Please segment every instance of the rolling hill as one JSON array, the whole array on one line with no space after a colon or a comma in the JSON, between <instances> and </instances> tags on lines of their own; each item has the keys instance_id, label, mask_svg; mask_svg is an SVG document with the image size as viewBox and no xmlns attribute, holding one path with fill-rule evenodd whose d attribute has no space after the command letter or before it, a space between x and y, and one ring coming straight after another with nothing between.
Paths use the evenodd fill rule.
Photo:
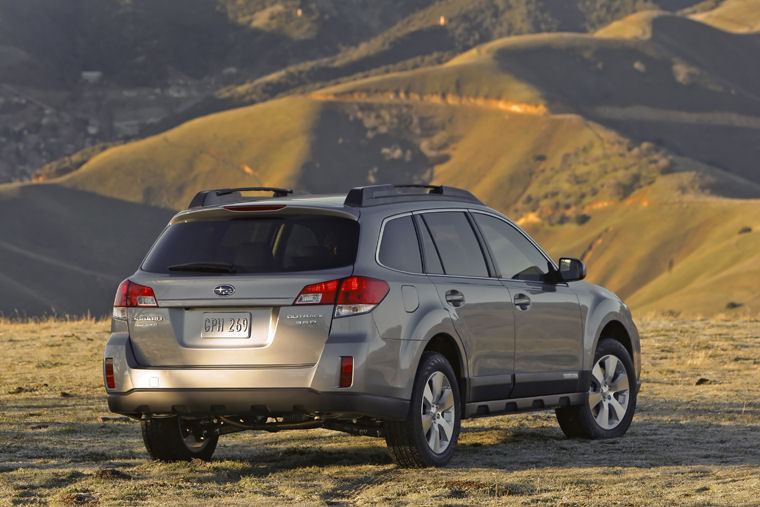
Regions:
<instances>
[{"instance_id":1,"label":"rolling hill","mask_svg":"<svg viewBox=\"0 0 760 507\"><path fill-rule=\"evenodd\" d=\"M121 280L134 271L148 248L172 215L170 210L135 204L57 185L40 184L36 185L7 185L0 187L0 263L0 315L8 317L53 314L60 316L90 314L97 316L109 314L116 287Z\"/></svg>"},{"instance_id":2,"label":"rolling hill","mask_svg":"<svg viewBox=\"0 0 760 507\"><path fill-rule=\"evenodd\" d=\"M343 191L355 185L404 181L440 183L466 187L519 222L555 255L578 255L588 263L589 277L626 297L636 312L670 312L684 315L757 312L760 301L751 283L760 273L760 178L756 164L760 125L759 72L756 64L759 34L728 32L697 20L710 13L681 15L655 11L637 13L590 34L535 34L508 37L480 45L442 64L358 79L198 118L148 138L108 149L45 189L67 199L64 192L82 192L95 204L101 198L158 218L185 206L196 191L202 188L261 184L296 187L314 192ZM104 243L115 244L125 236L115 228L101 231ZM19 253L20 241L32 242L21 233L5 250ZM33 192L35 185L16 188Z\"/></svg>"},{"instance_id":3,"label":"rolling hill","mask_svg":"<svg viewBox=\"0 0 760 507\"><path fill-rule=\"evenodd\" d=\"M341 82L440 63L476 45L510 35L560 31L589 32L633 12L656 7L673 11L685 8L700 11L705 5L697 0L383 0L77 0L0 0L0 182L46 179L77 167L68 160L90 158L92 145L108 144L159 133L193 118L282 96L303 93Z\"/></svg>"}]
</instances>

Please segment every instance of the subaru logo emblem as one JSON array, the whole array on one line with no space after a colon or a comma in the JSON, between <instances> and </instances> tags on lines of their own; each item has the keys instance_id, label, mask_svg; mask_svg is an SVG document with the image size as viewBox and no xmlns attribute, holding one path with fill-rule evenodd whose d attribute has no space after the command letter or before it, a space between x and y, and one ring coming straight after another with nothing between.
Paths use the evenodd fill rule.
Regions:
<instances>
[{"instance_id":1,"label":"subaru logo emblem","mask_svg":"<svg viewBox=\"0 0 760 507\"><path fill-rule=\"evenodd\" d=\"M231 295L235 292L235 288L233 286L229 285L220 285L216 287L215 287L214 291L216 295L223 296L227 296Z\"/></svg>"}]
</instances>

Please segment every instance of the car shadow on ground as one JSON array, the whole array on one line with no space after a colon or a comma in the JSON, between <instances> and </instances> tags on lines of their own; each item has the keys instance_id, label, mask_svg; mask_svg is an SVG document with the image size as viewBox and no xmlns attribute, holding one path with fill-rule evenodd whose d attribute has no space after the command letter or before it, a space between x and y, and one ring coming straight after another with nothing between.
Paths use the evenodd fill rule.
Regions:
<instances>
[{"instance_id":1,"label":"car shadow on ground","mask_svg":"<svg viewBox=\"0 0 760 507\"><path fill-rule=\"evenodd\" d=\"M495 468L514 471L529 469L563 467L571 468L628 467L646 468L668 466L760 465L760 456L756 451L756 443L760 437L760 425L729 425L687 422L634 422L628 433L621 438L602 440L567 439L558 427L516 427L506 428L479 426L464 427L450 467L456 469L479 468ZM380 466L379 471L395 469L382 439L368 439L363 446L338 445L329 449L316 445L309 446L307 438L290 440L285 435L275 447L256 451L254 456L245 457L245 448L237 449L232 457L225 452L217 453L217 470L233 464L237 474L262 476L285 470L324 466Z\"/></svg>"},{"instance_id":2,"label":"car shadow on ground","mask_svg":"<svg viewBox=\"0 0 760 507\"><path fill-rule=\"evenodd\" d=\"M760 439L757 408L717 407L697 404L687 412L674 411L670 417L660 409L643 409L625 436L615 439L594 441L566 439L550 414L529 414L523 421L512 416L469 420L463 425L456 451L449 467L454 469L489 468L509 471L561 467L573 468L750 465L760 465L757 443ZM361 468L368 474L398 469L394 466L382 438L356 437L324 430L278 432L277 434L243 433L237 438L223 437L211 463L193 462L186 466L206 472L198 480L223 483L234 482L248 476L262 477L275 473L323 467ZM12 471L20 467L58 469L72 466L85 470L90 468L117 467L127 470L149 463L143 449L138 424L104 424L48 421L44 424L29 423L22 425L7 422L0 424L0 433L13 437L6 448L8 460L0 472ZM716 413L726 414L721 423L698 421ZM115 439L121 442L117 450L109 443ZM679 417L699 420L675 420Z\"/></svg>"},{"instance_id":3,"label":"car shadow on ground","mask_svg":"<svg viewBox=\"0 0 760 507\"><path fill-rule=\"evenodd\" d=\"M760 439L760 425L725 424L667 421L634 421L627 434L620 438L601 440L567 439L558 427L513 427L506 429L476 426L467 427L463 431L451 466L468 466L517 470L552 467L584 468L615 467L639 467L646 468L668 466L760 465L756 442Z\"/></svg>"}]
</instances>

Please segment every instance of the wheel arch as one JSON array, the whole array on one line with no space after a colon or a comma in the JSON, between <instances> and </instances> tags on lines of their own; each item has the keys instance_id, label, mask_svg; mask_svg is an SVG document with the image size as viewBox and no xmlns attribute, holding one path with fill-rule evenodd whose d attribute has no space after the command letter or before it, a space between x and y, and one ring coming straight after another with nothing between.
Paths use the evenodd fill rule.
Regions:
<instances>
[{"instance_id":1,"label":"wheel arch","mask_svg":"<svg viewBox=\"0 0 760 507\"><path fill-rule=\"evenodd\" d=\"M613 339L621 343L627 350L632 359L635 355L630 336L624 325L618 320L613 319L607 322L601 330L597 339L597 346L600 339Z\"/></svg>"},{"instance_id":2,"label":"wheel arch","mask_svg":"<svg viewBox=\"0 0 760 507\"><path fill-rule=\"evenodd\" d=\"M438 333L429 339L422 353L430 351L439 353L444 356L453 368L458 381L460 393L461 402L465 404L466 388L466 368L464 360L464 356L457 341L450 335L446 333Z\"/></svg>"},{"instance_id":3,"label":"wheel arch","mask_svg":"<svg viewBox=\"0 0 760 507\"><path fill-rule=\"evenodd\" d=\"M629 315L623 312L611 311L588 320L586 324L586 333L584 361L584 369L589 371L593 364L594 355L600 340L604 338L611 338L621 343L629 354L633 362L637 381L640 377L641 367L639 335L635 325Z\"/></svg>"}]
</instances>

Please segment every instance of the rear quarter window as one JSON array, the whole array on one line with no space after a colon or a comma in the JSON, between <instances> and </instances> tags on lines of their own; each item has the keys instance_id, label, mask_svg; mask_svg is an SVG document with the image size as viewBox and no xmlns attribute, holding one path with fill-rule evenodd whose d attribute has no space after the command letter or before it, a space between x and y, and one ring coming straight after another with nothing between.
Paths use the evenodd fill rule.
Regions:
<instances>
[{"instance_id":1,"label":"rear quarter window","mask_svg":"<svg viewBox=\"0 0 760 507\"><path fill-rule=\"evenodd\" d=\"M416 231L410 215L392 219L385 222L379 248L378 260L384 266L408 272L417 273L422 273L422 263Z\"/></svg>"}]
</instances>

